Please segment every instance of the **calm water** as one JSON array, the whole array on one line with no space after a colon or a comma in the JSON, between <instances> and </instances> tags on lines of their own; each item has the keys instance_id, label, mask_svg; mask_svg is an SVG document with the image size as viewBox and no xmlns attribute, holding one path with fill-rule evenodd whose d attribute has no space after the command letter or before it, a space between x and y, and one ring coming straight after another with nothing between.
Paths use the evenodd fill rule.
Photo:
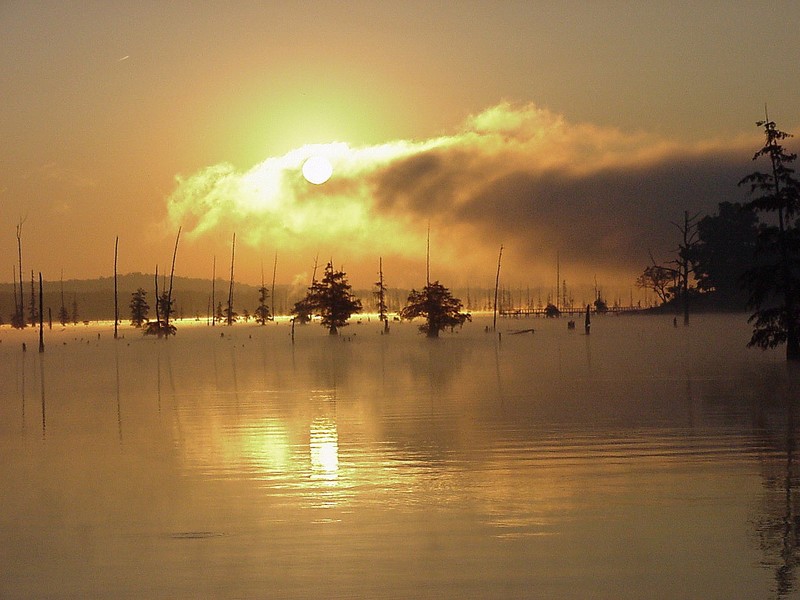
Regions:
<instances>
[{"instance_id":1,"label":"calm water","mask_svg":"<svg viewBox=\"0 0 800 600\"><path fill-rule=\"evenodd\" d=\"M786 368L781 352L746 350L749 328L742 316L697 316L690 328L673 328L671 317L596 317L590 337L566 330L566 320L501 320L502 337L484 332L485 318L431 343L405 323L383 337L376 321L346 328L342 337L330 339L318 325L300 327L292 345L288 325L219 327L183 326L170 341L145 339L125 326L125 340L113 341L109 328L74 327L46 333L47 353L36 354L36 333L0 330L0 598L695 598L799 598L800 531L795 413L800 377ZM511 330L532 328L537 332L512 336Z\"/></svg>"}]
</instances>

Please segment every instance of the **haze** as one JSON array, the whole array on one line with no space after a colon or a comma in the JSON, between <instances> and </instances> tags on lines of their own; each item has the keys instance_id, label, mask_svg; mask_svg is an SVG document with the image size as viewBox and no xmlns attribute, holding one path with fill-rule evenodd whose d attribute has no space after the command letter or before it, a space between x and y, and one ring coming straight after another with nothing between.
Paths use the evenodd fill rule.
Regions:
<instances>
[{"instance_id":1,"label":"haze","mask_svg":"<svg viewBox=\"0 0 800 600\"><path fill-rule=\"evenodd\" d=\"M788 2L705 2L701 4L544 2L392 3L209 3L7 2L0 5L0 79L4 91L0 156L0 254L8 259L2 281L10 281L16 252L15 225L24 218L24 267L42 271L46 279L108 276L112 268L114 237L120 236L120 272L149 271L168 262L178 226L185 228L176 270L188 277L210 277L213 257L227 257L232 233L237 233L237 278L253 284L278 252L278 281L306 280L317 255L343 266L357 287L371 284L381 255L389 285L417 286L424 282L426 230L431 227L432 276L450 285L491 283L499 245L504 244L504 276L509 283L539 285L554 278L557 253L563 276L576 285L598 279L625 297L652 250L657 257L676 247L674 226L685 210L711 213L720 201L741 201L745 194L735 183L751 169L765 103L782 129L797 132L800 82L797 77L799 5ZM315 187L301 178L302 161L317 153L329 158L335 171L329 182Z\"/></svg>"}]
</instances>

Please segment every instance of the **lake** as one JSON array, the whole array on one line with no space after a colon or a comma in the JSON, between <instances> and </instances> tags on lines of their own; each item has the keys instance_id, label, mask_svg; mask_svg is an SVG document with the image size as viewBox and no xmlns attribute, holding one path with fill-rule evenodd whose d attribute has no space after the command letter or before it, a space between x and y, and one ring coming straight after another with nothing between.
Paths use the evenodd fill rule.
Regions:
<instances>
[{"instance_id":1,"label":"lake","mask_svg":"<svg viewBox=\"0 0 800 600\"><path fill-rule=\"evenodd\" d=\"M2 598L699 598L797 598L800 536L796 413L800 392L800 373L787 367L782 349L766 352L745 348L751 330L742 315L697 315L689 327L673 327L672 316L595 317L590 335L568 330L566 319L498 319L498 334L485 331L492 318L483 316L438 340L427 340L412 323L394 323L386 336L375 319L348 326L335 338L315 324L298 327L292 343L289 324L217 326L178 324L178 336L168 340L146 339L126 324L115 341L109 324L45 329L46 353L37 354L38 333L0 328L0 549Z\"/></svg>"}]
</instances>

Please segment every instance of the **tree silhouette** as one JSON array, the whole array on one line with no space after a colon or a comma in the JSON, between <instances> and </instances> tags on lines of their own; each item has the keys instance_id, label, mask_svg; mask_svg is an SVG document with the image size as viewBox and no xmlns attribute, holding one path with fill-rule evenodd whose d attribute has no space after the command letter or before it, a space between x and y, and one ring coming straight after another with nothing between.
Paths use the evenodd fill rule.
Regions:
<instances>
[{"instance_id":1,"label":"tree silhouette","mask_svg":"<svg viewBox=\"0 0 800 600\"><path fill-rule=\"evenodd\" d=\"M146 292L143 288L139 288L132 295L130 303L131 325L140 328L145 323L150 307L146 299Z\"/></svg>"},{"instance_id":2,"label":"tree silhouette","mask_svg":"<svg viewBox=\"0 0 800 600\"><path fill-rule=\"evenodd\" d=\"M545 307L544 313L547 318L558 318L561 316L561 312L559 308L555 305L550 302Z\"/></svg>"},{"instance_id":3,"label":"tree silhouette","mask_svg":"<svg viewBox=\"0 0 800 600\"><path fill-rule=\"evenodd\" d=\"M379 280L375 283L376 289L373 293L376 299L376 306L378 310L379 320L383 322L384 325L383 330L384 333L389 333L388 307L386 301L386 294L387 288L385 287L382 266L382 258L379 258Z\"/></svg>"},{"instance_id":4,"label":"tree silhouette","mask_svg":"<svg viewBox=\"0 0 800 600\"><path fill-rule=\"evenodd\" d=\"M69 322L69 314L66 307L65 302L63 284L63 273L62 271L60 282L61 303L58 315L61 325L64 326Z\"/></svg>"},{"instance_id":5,"label":"tree silhouette","mask_svg":"<svg viewBox=\"0 0 800 600\"><path fill-rule=\"evenodd\" d=\"M232 324L238 320L238 314L233 308L230 300L223 310L223 319L228 326L232 325Z\"/></svg>"},{"instance_id":6,"label":"tree silhouette","mask_svg":"<svg viewBox=\"0 0 800 600\"><path fill-rule=\"evenodd\" d=\"M698 288L703 294L713 294L716 305L731 308L742 308L747 302L743 297L742 278L744 273L753 268L758 236L758 218L754 212L738 203L723 202L718 205L717 214L704 216L697 224L698 240L693 249L693 257Z\"/></svg>"},{"instance_id":7,"label":"tree silhouette","mask_svg":"<svg viewBox=\"0 0 800 600\"><path fill-rule=\"evenodd\" d=\"M159 300L159 314L163 321L168 324L171 317L176 313L175 304L175 300L170 298L169 292L165 290L162 293Z\"/></svg>"},{"instance_id":8,"label":"tree silhouette","mask_svg":"<svg viewBox=\"0 0 800 600\"><path fill-rule=\"evenodd\" d=\"M292 320L296 323L301 324L307 324L311 319L313 310L308 297L308 293L310 293L311 287L306 296L295 303L291 312L294 316Z\"/></svg>"},{"instance_id":9,"label":"tree silhouette","mask_svg":"<svg viewBox=\"0 0 800 600\"><path fill-rule=\"evenodd\" d=\"M255 311L255 319L258 324L265 325L267 321L272 320L272 316L269 308L266 303L269 297L269 291L264 285L262 276L262 286L258 289L259 295L258 301L259 303Z\"/></svg>"},{"instance_id":10,"label":"tree silhouette","mask_svg":"<svg viewBox=\"0 0 800 600\"><path fill-rule=\"evenodd\" d=\"M79 321L79 315L78 308L77 297L74 293L73 297L71 317L73 324L77 325Z\"/></svg>"},{"instance_id":11,"label":"tree silhouette","mask_svg":"<svg viewBox=\"0 0 800 600\"><path fill-rule=\"evenodd\" d=\"M338 335L338 329L347 325L347 322L352 315L362 310L361 302L350 293L351 287L347 281L345 272L334 270L332 262L328 262L322 280L313 282L304 299L295 304L295 313L298 319L303 315L314 314L320 317L322 325L328 328L331 335Z\"/></svg>"},{"instance_id":12,"label":"tree silhouette","mask_svg":"<svg viewBox=\"0 0 800 600\"><path fill-rule=\"evenodd\" d=\"M155 305L156 319L148 322L143 331L144 335L155 335L159 338L176 334L176 327L169 322L169 315L174 313L173 302L169 291L165 291L159 295L158 280L158 266L156 265L154 278L155 294Z\"/></svg>"},{"instance_id":13,"label":"tree silhouette","mask_svg":"<svg viewBox=\"0 0 800 600\"><path fill-rule=\"evenodd\" d=\"M408 297L407 304L401 311L400 316L404 319L410 320L419 317L423 317L427 320L418 328L430 338L437 338L442 330L447 327L454 328L471 319L471 314L461 312L463 306L460 299L453 297L450 291L437 281L426 285L421 291L412 289Z\"/></svg>"},{"instance_id":14,"label":"tree silhouette","mask_svg":"<svg viewBox=\"0 0 800 600\"><path fill-rule=\"evenodd\" d=\"M689 325L690 281L690 275L694 276L695 265L693 260L694 252L694 246L697 240L697 214L690 218L688 211L684 211L684 221L682 225L672 222L682 234L682 240L678 247L676 259L672 260L676 267L679 285L677 293L681 301L684 325Z\"/></svg>"},{"instance_id":15,"label":"tree silhouette","mask_svg":"<svg viewBox=\"0 0 800 600\"><path fill-rule=\"evenodd\" d=\"M12 319L12 325L17 328L25 328L26 325L24 313L24 307L22 263L21 240L22 225L23 225L26 219L20 219L18 224L16 227L16 234L18 249L19 271L18 269L19 281L19 300L14 317ZM16 303L16 293L15 295L15 305Z\"/></svg>"},{"instance_id":16,"label":"tree silhouette","mask_svg":"<svg viewBox=\"0 0 800 600\"><path fill-rule=\"evenodd\" d=\"M652 290L663 304L669 301L672 297L672 292L676 287L676 274L675 270L664 266L654 264L645 268L642 274L637 278L636 285L641 289L647 289Z\"/></svg>"},{"instance_id":17,"label":"tree silhouette","mask_svg":"<svg viewBox=\"0 0 800 600\"><path fill-rule=\"evenodd\" d=\"M30 299L29 313L28 317L31 326L36 326L38 322L39 316L37 309L36 302L35 285L34 272L32 269L31 274Z\"/></svg>"},{"instance_id":18,"label":"tree silhouette","mask_svg":"<svg viewBox=\"0 0 800 600\"><path fill-rule=\"evenodd\" d=\"M690 297L696 293L696 288L690 285L690 279L694 277L696 256L695 247L698 235L697 228L697 214L690 218L688 211L684 211L684 219L682 224L671 222L680 231L682 238L675 252L675 258L666 264L658 264L650 252L651 263L637 279L636 283L639 288L650 289L655 292L663 304L673 300L680 300L684 325L689 325L689 307Z\"/></svg>"},{"instance_id":19,"label":"tree silhouette","mask_svg":"<svg viewBox=\"0 0 800 600\"><path fill-rule=\"evenodd\" d=\"M758 194L746 207L756 211L776 214L778 225L764 225L760 228L757 244L758 265L745 274L744 282L749 294L748 307L754 310L749 320L755 326L748 347L771 348L786 343L786 357L790 360L800 360L800 227L795 219L800 208L800 183L795 179L792 165L798 156L785 150L781 142L792 135L777 129L776 124L768 119L756 123L764 129L765 145L754 154L753 161L766 156L769 160L770 170L766 173L757 171L743 178L738 185L750 185L750 194Z\"/></svg>"}]
</instances>

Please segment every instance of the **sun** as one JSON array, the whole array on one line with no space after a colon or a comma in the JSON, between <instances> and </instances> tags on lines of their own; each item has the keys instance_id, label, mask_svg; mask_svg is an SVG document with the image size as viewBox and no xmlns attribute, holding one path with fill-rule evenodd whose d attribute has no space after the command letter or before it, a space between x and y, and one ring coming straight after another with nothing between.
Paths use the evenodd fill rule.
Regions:
<instances>
[{"instance_id":1,"label":"sun","mask_svg":"<svg viewBox=\"0 0 800 600\"><path fill-rule=\"evenodd\" d=\"M325 183L332 176L333 170L332 166L329 160L323 156L315 155L307 159L302 166L302 173L305 179L312 184L319 185Z\"/></svg>"}]
</instances>

